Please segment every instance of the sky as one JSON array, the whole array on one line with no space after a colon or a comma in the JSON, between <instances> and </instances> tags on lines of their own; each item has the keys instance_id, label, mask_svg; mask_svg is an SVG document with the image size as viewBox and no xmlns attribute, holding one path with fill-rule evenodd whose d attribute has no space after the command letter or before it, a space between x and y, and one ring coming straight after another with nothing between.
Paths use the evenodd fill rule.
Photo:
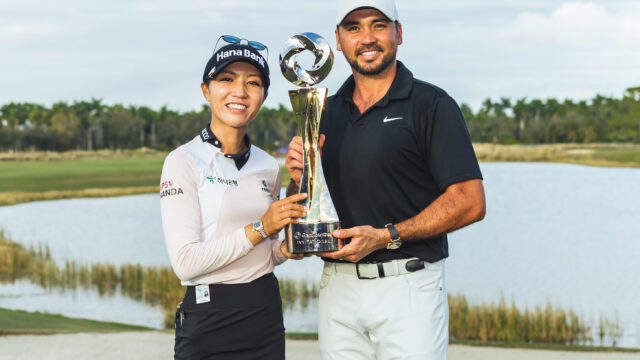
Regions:
<instances>
[{"instance_id":1,"label":"sky","mask_svg":"<svg viewBox=\"0 0 640 360\"><path fill-rule=\"evenodd\" d=\"M15 1L0 0L0 104L28 101L49 106L58 101L69 102L99 98L106 104L144 105L156 109L163 106L180 111L199 110L204 102L199 86L204 68L220 35L231 34L268 45L272 84L265 105L272 107L282 104L290 108L287 90L295 88L279 72L278 57L286 38L302 32L315 32L326 38L334 49L335 63L330 76L317 86L327 87L334 94L351 71L342 54L335 49L335 0L230 0L137 1L107 0ZM561 0L396 0L405 40L399 49L398 57L418 78L443 88L460 103L466 103L476 111L486 98L548 98L586 100L599 94L621 98L626 88L640 85L640 0L565 1Z\"/></svg>"}]
</instances>

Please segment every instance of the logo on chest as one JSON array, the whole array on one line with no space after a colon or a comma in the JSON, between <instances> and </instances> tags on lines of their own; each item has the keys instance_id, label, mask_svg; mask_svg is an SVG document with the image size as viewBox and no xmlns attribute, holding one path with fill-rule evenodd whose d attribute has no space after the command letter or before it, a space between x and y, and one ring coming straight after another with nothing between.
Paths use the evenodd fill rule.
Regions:
<instances>
[{"instance_id":1,"label":"logo on chest","mask_svg":"<svg viewBox=\"0 0 640 360\"><path fill-rule=\"evenodd\" d=\"M234 179L227 179L220 177L211 176L207 176L206 178L209 182L210 183L216 185L216 184L229 186L238 187L238 181Z\"/></svg>"},{"instance_id":2,"label":"logo on chest","mask_svg":"<svg viewBox=\"0 0 640 360\"><path fill-rule=\"evenodd\" d=\"M266 181L264 179L260 181L261 183L262 190L268 193L270 193L270 190L268 186Z\"/></svg>"},{"instance_id":3,"label":"logo on chest","mask_svg":"<svg viewBox=\"0 0 640 360\"><path fill-rule=\"evenodd\" d=\"M384 120L383 118L383 123L385 123L389 122L403 119L403 117L393 117L385 116Z\"/></svg>"}]
</instances>

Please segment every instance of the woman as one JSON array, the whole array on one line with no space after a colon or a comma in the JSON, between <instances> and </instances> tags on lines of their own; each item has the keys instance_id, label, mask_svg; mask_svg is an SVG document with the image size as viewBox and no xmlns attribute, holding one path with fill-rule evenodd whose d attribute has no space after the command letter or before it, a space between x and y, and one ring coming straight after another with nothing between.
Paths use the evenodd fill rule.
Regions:
<instances>
[{"instance_id":1,"label":"woman","mask_svg":"<svg viewBox=\"0 0 640 360\"><path fill-rule=\"evenodd\" d=\"M230 43L216 51L206 65L201 86L203 94L211 107L212 121L194 139L171 152L164 162L161 184L161 210L166 244L173 269L187 289L176 314L175 359L284 359L284 330L278 284L272 272L274 267L288 258L302 258L287 252L283 242L277 240L277 234L286 225L305 215L305 207L296 203L307 195L301 193L278 201L281 184L279 165L273 157L251 144L246 132L248 124L257 114L266 97L269 84L269 72L266 60L258 51L267 49L263 44L230 36L224 36L220 39Z\"/></svg>"}]
</instances>

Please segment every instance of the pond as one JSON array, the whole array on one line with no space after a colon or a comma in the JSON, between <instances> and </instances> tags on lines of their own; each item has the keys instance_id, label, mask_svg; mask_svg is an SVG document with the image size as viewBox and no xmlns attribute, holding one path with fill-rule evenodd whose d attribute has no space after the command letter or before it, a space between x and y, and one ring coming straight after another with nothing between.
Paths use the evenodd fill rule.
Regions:
<instances>
[{"instance_id":1,"label":"pond","mask_svg":"<svg viewBox=\"0 0 640 360\"><path fill-rule=\"evenodd\" d=\"M548 301L553 305L572 309L594 323L604 314L610 318L618 318L624 330L619 346L640 347L640 281L640 261L636 260L640 252L640 169L591 167L578 165L539 163L482 163L487 202L486 220L450 234L450 257L447 261L447 280L449 293L465 295L472 303L498 301L501 297L522 307L544 306ZM159 217L159 197L155 194L112 198L59 200L0 207L0 226L10 239L26 245L48 244L55 259L60 262L69 259L85 262L138 263L145 265L169 265ZM28 284L0 286L0 307L25 308L17 298L44 299L39 308L36 300L30 301L29 309L63 313L60 309L49 307L52 301L45 295L28 296L39 291L33 288L21 295L20 289ZM318 281L322 266L320 258L312 257L299 262L289 261L276 268L277 277ZM315 331L316 303L312 302L306 309L292 308L285 314L287 330L292 331ZM70 300L61 294L60 303L74 302L77 306L102 306L101 300L84 293ZM155 326L148 312L133 309L135 302L108 306L132 307L131 317L140 316L140 321L129 320L125 322Z\"/></svg>"}]
</instances>

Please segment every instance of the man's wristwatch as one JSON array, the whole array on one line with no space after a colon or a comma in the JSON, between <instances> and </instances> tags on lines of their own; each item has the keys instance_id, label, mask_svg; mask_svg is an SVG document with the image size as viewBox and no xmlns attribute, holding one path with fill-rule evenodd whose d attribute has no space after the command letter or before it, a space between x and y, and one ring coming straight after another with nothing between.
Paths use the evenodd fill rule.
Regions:
<instances>
[{"instance_id":1,"label":"man's wristwatch","mask_svg":"<svg viewBox=\"0 0 640 360\"><path fill-rule=\"evenodd\" d=\"M254 222L252 227L252 231L255 232L259 233L262 239L263 240L267 238L268 236L264 228L263 224L261 220L257 220L259 221Z\"/></svg>"},{"instance_id":2,"label":"man's wristwatch","mask_svg":"<svg viewBox=\"0 0 640 360\"><path fill-rule=\"evenodd\" d=\"M386 246L387 249L392 250L399 248L402 244L401 238L400 238L399 234L395 228L392 223L390 223L385 225L391 236L391 240Z\"/></svg>"}]
</instances>

